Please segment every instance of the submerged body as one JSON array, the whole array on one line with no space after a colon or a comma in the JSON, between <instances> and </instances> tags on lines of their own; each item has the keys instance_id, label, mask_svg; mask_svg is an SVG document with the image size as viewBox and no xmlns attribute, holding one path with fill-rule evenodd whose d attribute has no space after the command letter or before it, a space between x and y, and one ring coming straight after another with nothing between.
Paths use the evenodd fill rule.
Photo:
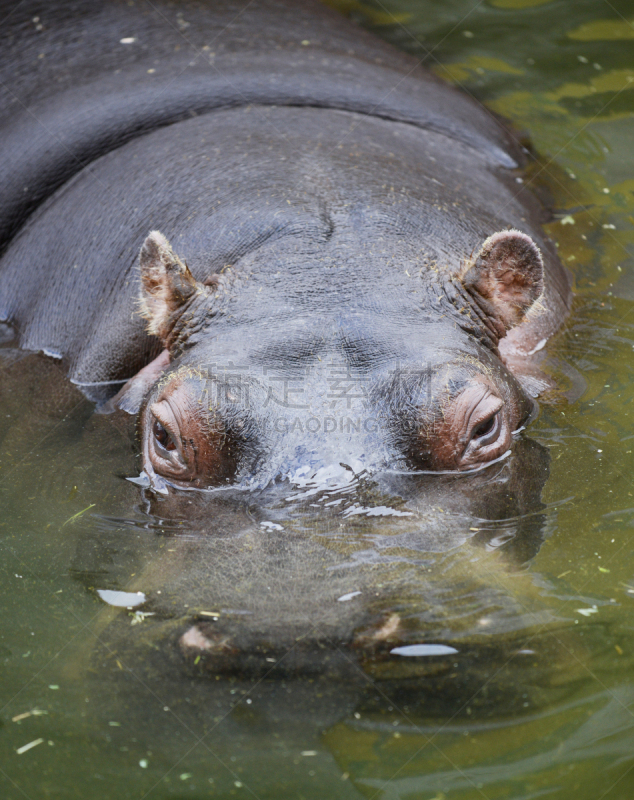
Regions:
<instances>
[{"instance_id":1,"label":"submerged body","mask_svg":"<svg viewBox=\"0 0 634 800\"><path fill-rule=\"evenodd\" d=\"M569 280L539 226L541 208L517 179L522 154L510 135L484 110L413 65L413 61L348 25L322 6L265 1L240 9L231 4L130 6L56 3L36 25L26 3L8 19L8 112L2 124L8 147L1 225L5 234L0 315L17 330L22 346L63 359L73 381L102 403L126 381L113 404L141 416L144 472L153 489L202 488L232 481L263 484L340 463L356 473L389 467L438 471L473 469L503 456L532 411L529 395L538 393L530 358L560 324L569 303ZM35 50L46 53L34 68Z\"/></svg>"}]
</instances>

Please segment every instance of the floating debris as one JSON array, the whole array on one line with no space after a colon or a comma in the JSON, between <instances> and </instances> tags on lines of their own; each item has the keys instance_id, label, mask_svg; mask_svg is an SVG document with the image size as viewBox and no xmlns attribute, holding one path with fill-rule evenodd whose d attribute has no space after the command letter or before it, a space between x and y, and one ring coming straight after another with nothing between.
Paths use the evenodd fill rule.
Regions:
<instances>
[{"instance_id":1,"label":"floating debris","mask_svg":"<svg viewBox=\"0 0 634 800\"><path fill-rule=\"evenodd\" d=\"M97 593L102 600L109 605L115 607L124 607L130 609L142 604L146 601L146 595L141 591L133 593L113 590L97 589Z\"/></svg>"},{"instance_id":2,"label":"floating debris","mask_svg":"<svg viewBox=\"0 0 634 800\"><path fill-rule=\"evenodd\" d=\"M357 596L361 595L363 593L360 591L354 591L343 595L338 598L338 602L344 602L348 601Z\"/></svg>"},{"instance_id":3,"label":"floating debris","mask_svg":"<svg viewBox=\"0 0 634 800\"><path fill-rule=\"evenodd\" d=\"M68 519L62 524L62 528L68 524L73 524L78 519L85 513L97 504L92 503L84 509L78 512L72 516Z\"/></svg>"},{"instance_id":4,"label":"floating debris","mask_svg":"<svg viewBox=\"0 0 634 800\"><path fill-rule=\"evenodd\" d=\"M155 612L147 612L136 611L130 614L131 618L132 616L131 625L135 625L144 622L147 617L155 615Z\"/></svg>"},{"instance_id":5,"label":"floating debris","mask_svg":"<svg viewBox=\"0 0 634 800\"><path fill-rule=\"evenodd\" d=\"M590 615L598 613L598 609L595 607L591 607L593 608L586 608L576 609L576 611L584 616L589 617Z\"/></svg>"},{"instance_id":6,"label":"floating debris","mask_svg":"<svg viewBox=\"0 0 634 800\"><path fill-rule=\"evenodd\" d=\"M44 742L44 738L39 738L34 740L29 743L24 745L16 750L16 754L20 755L37 746Z\"/></svg>"},{"instance_id":7,"label":"floating debris","mask_svg":"<svg viewBox=\"0 0 634 800\"><path fill-rule=\"evenodd\" d=\"M45 715L49 713L44 710L40 710L36 708L26 712L24 712L13 717L12 718L12 722L17 722L32 716L36 716Z\"/></svg>"},{"instance_id":8,"label":"floating debris","mask_svg":"<svg viewBox=\"0 0 634 800\"><path fill-rule=\"evenodd\" d=\"M455 654L459 652L457 649L443 644L416 644L393 648L390 652L391 654L410 657L418 657Z\"/></svg>"}]
</instances>

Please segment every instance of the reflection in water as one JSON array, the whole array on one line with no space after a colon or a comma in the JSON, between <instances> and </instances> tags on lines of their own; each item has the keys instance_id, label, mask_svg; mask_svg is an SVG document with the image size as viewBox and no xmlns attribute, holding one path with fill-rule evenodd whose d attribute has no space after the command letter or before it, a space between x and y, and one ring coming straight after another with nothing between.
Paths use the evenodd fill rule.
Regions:
<instances>
[{"instance_id":1,"label":"reflection in water","mask_svg":"<svg viewBox=\"0 0 634 800\"><path fill-rule=\"evenodd\" d=\"M392 620L389 633L376 633L377 640L389 644L437 633L440 619L444 638L464 637L482 629L485 614L488 631L508 632L524 626L522 610L533 619L534 592L531 578L515 578L520 595L506 588L503 582L535 556L543 540L548 520L540 495L548 473L548 453L541 445L526 439L518 441L510 458L474 475L432 477L407 475L357 476L342 468L339 476L329 475L320 489L315 480L298 485L283 482L265 491L174 492L165 498L148 492L137 519L102 518L96 528L92 523L84 524L73 569L76 577L102 575L100 589L142 591L147 599L143 609L165 621L179 619L224 642L223 649L201 645L199 654L215 673L218 660L226 662L226 670L244 671L236 652L253 661L258 652L264 670L267 656L286 650L306 625L316 622L340 644L355 646L357 629L375 626L382 632L385 617ZM184 609L234 609L207 621ZM465 596L473 606L468 618L476 627L472 631L461 607ZM112 555L115 540L124 542L124 559ZM302 649L316 647L310 636L302 639ZM104 574L104 565L118 565L112 574Z\"/></svg>"},{"instance_id":2,"label":"reflection in water","mask_svg":"<svg viewBox=\"0 0 634 800\"><path fill-rule=\"evenodd\" d=\"M128 615L115 606L102 612L95 628L100 640L92 669L107 663L114 651L127 667L164 687L192 678L203 694L220 677L243 681L320 681L334 682L327 692L349 698L342 706L364 704L368 686L398 698L416 714L441 714L495 707L497 713L508 714L561 698L568 681L578 677L578 666L557 643L571 639L566 623L544 601L545 582L525 571L555 519L539 498L549 470L547 449L527 438L517 441L510 458L472 475L433 476L328 474L320 486L310 476L299 486L286 482L259 493L234 491L174 492L166 498L147 493L136 519L97 518L83 523L72 574L93 592L140 592L146 601L131 603Z\"/></svg>"},{"instance_id":3,"label":"reflection in water","mask_svg":"<svg viewBox=\"0 0 634 800\"><path fill-rule=\"evenodd\" d=\"M554 524L555 512L540 500L550 464L547 449L527 438L517 441L510 458L472 475L438 477L389 474L372 478L343 471L280 484L264 492L179 492L165 498L146 493L134 519L96 517L82 524L72 574L89 589L143 592L145 603L103 609L92 628L99 641L85 654L84 673L98 698L98 716L152 728L152 751L167 760L176 752L173 715L195 738L204 737L197 763L218 757L231 770L213 781L217 791L226 792L244 779L258 796L353 797L394 797L459 795L479 787L497 791L514 779L542 781L553 754L534 738L544 726L570 729L566 751L557 753L558 770L596 755L585 724L589 706L606 715L607 754L621 757L632 740L632 720L609 694L578 698L587 646L546 598L553 589L543 577L525 570ZM510 737L503 759L496 750L502 730ZM476 740L479 766L471 766ZM148 704L147 691L161 702ZM610 739L626 729L627 739Z\"/></svg>"}]
</instances>

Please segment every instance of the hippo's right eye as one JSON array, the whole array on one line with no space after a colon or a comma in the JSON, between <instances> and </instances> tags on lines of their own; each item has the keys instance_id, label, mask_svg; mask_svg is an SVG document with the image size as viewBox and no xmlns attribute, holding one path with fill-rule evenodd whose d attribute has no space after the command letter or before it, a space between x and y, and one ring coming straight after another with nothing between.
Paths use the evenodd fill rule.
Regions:
<instances>
[{"instance_id":1,"label":"hippo's right eye","mask_svg":"<svg viewBox=\"0 0 634 800\"><path fill-rule=\"evenodd\" d=\"M155 439L162 448L168 451L176 450L176 445L168 431L165 428L157 419L155 419L153 425L152 431Z\"/></svg>"},{"instance_id":2,"label":"hippo's right eye","mask_svg":"<svg viewBox=\"0 0 634 800\"><path fill-rule=\"evenodd\" d=\"M478 424L473 430L471 437L472 440L478 440L479 445L485 444L497 438L498 430L500 426L500 417L499 412L497 412Z\"/></svg>"}]
</instances>

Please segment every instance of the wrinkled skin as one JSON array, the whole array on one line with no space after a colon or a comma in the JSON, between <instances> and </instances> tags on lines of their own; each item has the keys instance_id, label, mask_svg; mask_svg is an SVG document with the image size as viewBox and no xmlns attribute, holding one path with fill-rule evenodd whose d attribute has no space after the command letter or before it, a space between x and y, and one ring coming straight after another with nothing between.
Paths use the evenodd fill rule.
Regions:
<instances>
[{"instance_id":1,"label":"wrinkled skin","mask_svg":"<svg viewBox=\"0 0 634 800\"><path fill-rule=\"evenodd\" d=\"M355 473L387 468L430 471L470 471L508 455L518 431L529 420L540 386L531 357L560 324L569 303L569 283L551 245L540 232L541 208L514 178L522 155L512 136L472 102L413 66L410 60L343 22L322 7L263 1L250 4L233 26L231 4L179 5L180 23L168 5L154 16L117 4L54 4L38 29L24 3L8 19L6 69L10 113L1 123L6 133L7 178L0 222L5 233L0 313L17 330L22 346L60 357L75 383L102 402L130 378L107 407L139 412L144 479L157 492L239 483L253 486L343 463ZM214 54L214 64L193 65L185 84L178 28L185 13L190 43ZM29 68L34 50L47 48L58 57ZM354 89L340 74L344 63L358 75ZM113 73L112 40L116 35L122 57ZM231 74L230 86L217 84L217 74ZM78 172L78 157L94 162ZM42 126L51 134L43 149ZM183 120L186 109L201 116Z\"/></svg>"},{"instance_id":2,"label":"wrinkled skin","mask_svg":"<svg viewBox=\"0 0 634 800\"><path fill-rule=\"evenodd\" d=\"M167 348L157 361L157 377L140 406L144 470L155 490L166 491L166 485L201 488L231 480L257 477L261 483L296 470L345 463L354 471L391 466L437 471L475 469L508 454L516 431L526 423L532 407L521 386L501 359L497 344L510 328L520 324L543 292L543 264L538 250L527 235L512 230L488 238L475 258L462 267L463 275L445 275L410 254L403 273L418 284L406 291L396 265L371 271L363 239L372 233L362 221L359 235L344 217L340 227L331 219L332 233L313 255L317 262L314 273L301 252L301 271L296 269L295 244L281 243L290 287L277 287L283 261L274 245L266 255L260 251L252 268L226 270L208 286L197 282L161 234L151 233L141 252L142 312ZM131 381L113 402L122 407L156 376L151 374ZM335 293L329 283L340 249L347 249L349 275L337 281ZM388 232L381 240L388 253L397 246ZM264 313L252 310L262 292ZM300 301L315 292L313 302ZM355 256L348 252L353 240Z\"/></svg>"}]
</instances>

